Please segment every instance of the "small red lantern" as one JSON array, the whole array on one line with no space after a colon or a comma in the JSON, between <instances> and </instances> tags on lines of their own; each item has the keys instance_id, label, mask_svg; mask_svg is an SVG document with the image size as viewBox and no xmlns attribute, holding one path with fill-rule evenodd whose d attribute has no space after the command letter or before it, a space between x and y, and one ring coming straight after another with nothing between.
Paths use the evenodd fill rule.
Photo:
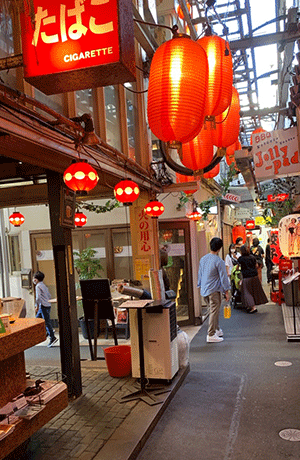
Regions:
<instances>
[{"instance_id":1,"label":"small red lantern","mask_svg":"<svg viewBox=\"0 0 300 460\"><path fill-rule=\"evenodd\" d=\"M79 212L78 212L76 213L75 214L75 226L78 227L83 227L87 222L87 218L83 213Z\"/></svg>"},{"instance_id":2,"label":"small red lantern","mask_svg":"<svg viewBox=\"0 0 300 460\"><path fill-rule=\"evenodd\" d=\"M19 227L24 223L25 219L23 215L19 212L15 212L9 216L9 219L10 223L16 227Z\"/></svg>"},{"instance_id":3,"label":"small red lantern","mask_svg":"<svg viewBox=\"0 0 300 460\"><path fill-rule=\"evenodd\" d=\"M95 169L85 161L81 161L72 163L65 171L63 177L64 181L69 188L73 190L79 195L86 195L88 191L92 190L98 183L99 177Z\"/></svg>"},{"instance_id":4,"label":"small red lantern","mask_svg":"<svg viewBox=\"0 0 300 460\"><path fill-rule=\"evenodd\" d=\"M231 102L232 95L233 73L232 58L228 42L216 35L206 35L197 41L203 48L207 54L209 71L208 78L208 96L206 104L206 115L213 116L219 115L227 109Z\"/></svg>"},{"instance_id":5,"label":"small red lantern","mask_svg":"<svg viewBox=\"0 0 300 460\"><path fill-rule=\"evenodd\" d=\"M163 204L161 202L153 200L154 201L151 201L146 205L144 209L146 214L152 217L157 218L163 213L165 209Z\"/></svg>"},{"instance_id":6,"label":"small red lantern","mask_svg":"<svg viewBox=\"0 0 300 460\"><path fill-rule=\"evenodd\" d=\"M184 166L193 170L195 174L196 174L204 168L210 164L213 158L213 146L211 130L203 127L198 135L193 139L190 142L182 144L182 156L181 161Z\"/></svg>"},{"instance_id":7,"label":"small red lantern","mask_svg":"<svg viewBox=\"0 0 300 460\"><path fill-rule=\"evenodd\" d=\"M187 213L186 216L188 218L191 220L197 221L201 219L202 218L202 214L196 210L195 211Z\"/></svg>"},{"instance_id":8,"label":"small red lantern","mask_svg":"<svg viewBox=\"0 0 300 460\"><path fill-rule=\"evenodd\" d=\"M233 227L232 232L233 243L235 244L236 240L238 237L242 237L243 241L243 244L245 244L246 240L246 231L245 227L241 225L236 225L238 226Z\"/></svg>"},{"instance_id":9,"label":"small red lantern","mask_svg":"<svg viewBox=\"0 0 300 460\"><path fill-rule=\"evenodd\" d=\"M133 181L129 179L127 179L119 182L114 188L114 195L117 200L125 205L130 205L138 198L140 191L138 185Z\"/></svg>"},{"instance_id":10,"label":"small red lantern","mask_svg":"<svg viewBox=\"0 0 300 460\"><path fill-rule=\"evenodd\" d=\"M219 162L216 166L209 171L204 174L203 173L203 177L207 179L211 179L218 175L220 171L220 164Z\"/></svg>"},{"instance_id":11,"label":"small red lantern","mask_svg":"<svg viewBox=\"0 0 300 460\"><path fill-rule=\"evenodd\" d=\"M246 223L246 228L247 230L251 230L255 229L255 221L253 220L247 220Z\"/></svg>"},{"instance_id":12,"label":"small red lantern","mask_svg":"<svg viewBox=\"0 0 300 460\"><path fill-rule=\"evenodd\" d=\"M167 143L174 148L180 147L180 143L186 143L193 139L200 131L204 122L208 77L208 65L206 53L201 46L187 35L175 34L172 39L162 44L156 51L153 57L150 70L147 108L149 125L152 132L161 140Z\"/></svg>"},{"instance_id":13,"label":"small red lantern","mask_svg":"<svg viewBox=\"0 0 300 460\"><path fill-rule=\"evenodd\" d=\"M171 240L173 236L173 231L171 230L168 230L164 231L162 236L165 241Z\"/></svg>"},{"instance_id":14,"label":"small red lantern","mask_svg":"<svg viewBox=\"0 0 300 460\"><path fill-rule=\"evenodd\" d=\"M235 143L238 139L240 127L240 110L239 95L237 90L232 86L232 94L231 105L220 115L216 116L216 129L211 129L212 135L212 140L214 145L221 148L222 147L226 148Z\"/></svg>"}]
</instances>

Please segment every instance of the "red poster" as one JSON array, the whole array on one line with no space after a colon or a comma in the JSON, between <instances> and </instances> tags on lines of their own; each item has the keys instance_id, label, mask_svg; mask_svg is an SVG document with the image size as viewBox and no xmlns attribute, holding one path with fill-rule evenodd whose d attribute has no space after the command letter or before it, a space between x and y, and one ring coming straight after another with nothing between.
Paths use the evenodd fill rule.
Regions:
<instances>
[{"instance_id":1,"label":"red poster","mask_svg":"<svg viewBox=\"0 0 300 460\"><path fill-rule=\"evenodd\" d=\"M279 260L282 256L282 254L279 245L278 230L271 230L270 238L270 242L271 258L273 263L275 264L279 264Z\"/></svg>"}]
</instances>

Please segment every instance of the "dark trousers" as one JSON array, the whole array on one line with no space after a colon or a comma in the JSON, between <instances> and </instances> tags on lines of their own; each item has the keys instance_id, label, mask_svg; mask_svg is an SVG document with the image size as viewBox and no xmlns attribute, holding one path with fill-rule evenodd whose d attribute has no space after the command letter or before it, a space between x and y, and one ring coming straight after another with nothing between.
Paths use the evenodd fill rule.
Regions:
<instances>
[{"instance_id":1,"label":"dark trousers","mask_svg":"<svg viewBox=\"0 0 300 460\"><path fill-rule=\"evenodd\" d=\"M38 311L36 315L36 318L43 318L45 321L46 330L50 338L50 339L54 339L55 335L52 327L50 317L50 313L51 307L48 307L40 306Z\"/></svg>"},{"instance_id":2,"label":"dark trousers","mask_svg":"<svg viewBox=\"0 0 300 460\"><path fill-rule=\"evenodd\" d=\"M266 260L267 274L267 281L270 282L271 282L271 271L273 267L274 264L273 263L271 260Z\"/></svg>"}]
</instances>

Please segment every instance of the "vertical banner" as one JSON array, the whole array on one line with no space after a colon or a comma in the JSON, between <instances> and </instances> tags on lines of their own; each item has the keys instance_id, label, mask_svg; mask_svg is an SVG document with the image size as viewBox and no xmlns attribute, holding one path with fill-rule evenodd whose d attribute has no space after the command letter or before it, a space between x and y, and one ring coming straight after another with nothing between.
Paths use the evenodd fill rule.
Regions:
<instances>
[{"instance_id":1,"label":"vertical banner","mask_svg":"<svg viewBox=\"0 0 300 460\"><path fill-rule=\"evenodd\" d=\"M153 233L153 229L151 219L151 217L146 214L143 208L135 208L136 217L136 221L138 226L137 238L138 250L138 256L145 255L153 255L154 253Z\"/></svg>"}]
</instances>

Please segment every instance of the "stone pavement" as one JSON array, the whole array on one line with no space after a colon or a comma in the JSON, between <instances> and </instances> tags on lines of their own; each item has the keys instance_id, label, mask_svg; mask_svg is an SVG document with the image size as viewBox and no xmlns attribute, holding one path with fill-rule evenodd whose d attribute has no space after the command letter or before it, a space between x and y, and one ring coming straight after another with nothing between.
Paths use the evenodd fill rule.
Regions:
<instances>
[{"instance_id":1,"label":"stone pavement","mask_svg":"<svg viewBox=\"0 0 300 460\"><path fill-rule=\"evenodd\" d=\"M42 428L32 437L25 453L17 458L21 460L53 460L53 458L60 460L100 460L108 458L114 460L127 460L135 458L160 417L188 373L189 368L181 369L168 387L169 392L156 396L163 402L151 407L143 401L134 401L123 403L118 402L119 398L135 389L136 380L130 377L124 378L114 378L109 375L104 361L83 361L82 367L83 395L75 400L69 402L69 406ZM60 372L60 368L40 366L27 366L27 370L33 377L46 378L47 373Z\"/></svg>"}]
</instances>

